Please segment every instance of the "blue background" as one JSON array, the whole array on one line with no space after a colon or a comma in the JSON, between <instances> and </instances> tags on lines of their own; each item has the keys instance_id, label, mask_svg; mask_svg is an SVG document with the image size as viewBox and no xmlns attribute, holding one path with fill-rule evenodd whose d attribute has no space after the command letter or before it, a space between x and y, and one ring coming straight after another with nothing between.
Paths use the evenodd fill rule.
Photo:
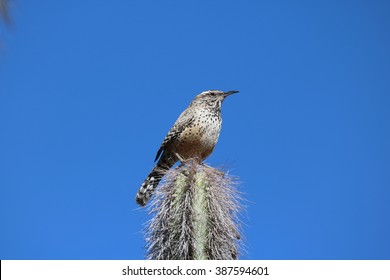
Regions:
<instances>
[{"instance_id":1,"label":"blue background","mask_svg":"<svg viewBox=\"0 0 390 280\"><path fill-rule=\"evenodd\" d=\"M241 90L226 100L223 107L224 124L218 145L206 163L215 166L225 165L242 183L239 189L245 194L247 209L243 215L246 252L242 259L390 259L390 5L388 1L154 1L43 1L14 1L11 10L14 25L9 29L1 25L0 77L0 259L144 259L143 225L149 218L145 209L138 208L134 200L136 191L153 166L156 152L167 131L196 94L207 89Z\"/></svg>"}]
</instances>

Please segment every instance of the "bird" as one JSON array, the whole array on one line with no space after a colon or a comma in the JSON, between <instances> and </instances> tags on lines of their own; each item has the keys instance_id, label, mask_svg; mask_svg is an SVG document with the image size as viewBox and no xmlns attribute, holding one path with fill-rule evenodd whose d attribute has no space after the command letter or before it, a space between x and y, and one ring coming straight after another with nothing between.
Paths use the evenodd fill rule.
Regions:
<instances>
[{"instance_id":1,"label":"bird","mask_svg":"<svg viewBox=\"0 0 390 280\"><path fill-rule=\"evenodd\" d=\"M219 137L222 123L221 108L222 104L226 97L239 92L235 90L225 92L218 90L207 90L197 95L190 104L180 115L165 137L157 152L155 160L157 163L153 169L143 182L136 195L136 203L143 207L147 204L159 183L170 168L178 161L182 163L190 159L195 160L200 163L204 161L212 152L215 147Z\"/></svg>"}]
</instances>

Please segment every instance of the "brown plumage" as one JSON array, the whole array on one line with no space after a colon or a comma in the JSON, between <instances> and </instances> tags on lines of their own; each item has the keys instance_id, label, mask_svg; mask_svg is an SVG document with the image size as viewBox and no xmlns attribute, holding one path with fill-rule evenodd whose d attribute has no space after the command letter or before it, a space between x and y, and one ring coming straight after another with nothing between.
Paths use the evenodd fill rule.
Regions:
<instances>
[{"instance_id":1,"label":"brown plumage","mask_svg":"<svg viewBox=\"0 0 390 280\"><path fill-rule=\"evenodd\" d=\"M142 206L146 205L158 184L167 171L178 161L184 161L188 159L196 159L200 162L206 159L212 152L218 140L222 124L221 107L223 100L228 96L239 91L232 91L226 92L215 90L208 90L196 96L187 108L179 117L164 139L157 153L155 161L159 160L156 165L141 186L136 196L136 202Z\"/></svg>"}]
</instances>

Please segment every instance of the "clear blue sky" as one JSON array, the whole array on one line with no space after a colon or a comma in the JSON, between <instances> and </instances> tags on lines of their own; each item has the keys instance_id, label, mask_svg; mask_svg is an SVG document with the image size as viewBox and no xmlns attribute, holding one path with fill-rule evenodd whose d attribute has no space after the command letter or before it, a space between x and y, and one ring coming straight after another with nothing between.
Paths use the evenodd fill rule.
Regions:
<instances>
[{"instance_id":1,"label":"clear blue sky","mask_svg":"<svg viewBox=\"0 0 390 280\"><path fill-rule=\"evenodd\" d=\"M149 218L146 211L137 207L134 200L136 191L153 166L154 157L163 138L175 120L196 94L206 89L240 90L239 94L229 97L223 105L224 124L218 145L207 163L214 166L226 165L242 182L240 189L249 201L243 219L246 250L243 259L390 259L390 5L387 1L173 1L14 1L11 11L14 24L8 31L1 25L0 77L0 259L143 259L145 254L142 227Z\"/></svg>"}]
</instances>

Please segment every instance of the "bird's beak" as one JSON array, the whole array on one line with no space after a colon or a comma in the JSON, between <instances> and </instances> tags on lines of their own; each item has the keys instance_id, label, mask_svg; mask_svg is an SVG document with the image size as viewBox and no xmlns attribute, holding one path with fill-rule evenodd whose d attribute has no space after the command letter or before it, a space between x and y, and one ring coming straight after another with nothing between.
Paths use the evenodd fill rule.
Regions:
<instances>
[{"instance_id":1,"label":"bird's beak","mask_svg":"<svg viewBox=\"0 0 390 280\"><path fill-rule=\"evenodd\" d=\"M232 94L238 93L240 91L234 90L230 91L224 93L224 97L226 97Z\"/></svg>"}]
</instances>

